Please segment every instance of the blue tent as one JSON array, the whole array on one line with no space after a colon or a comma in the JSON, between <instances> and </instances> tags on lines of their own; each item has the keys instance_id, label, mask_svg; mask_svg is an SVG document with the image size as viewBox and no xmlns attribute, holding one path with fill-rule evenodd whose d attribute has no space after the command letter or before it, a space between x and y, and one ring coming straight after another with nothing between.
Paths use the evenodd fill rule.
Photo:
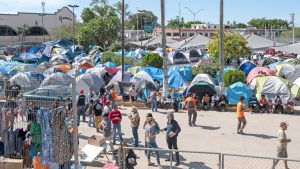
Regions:
<instances>
[{"instance_id":1,"label":"blue tent","mask_svg":"<svg viewBox=\"0 0 300 169\"><path fill-rule=\"evenodd\" d=\"M103 66L107 67L116 68L116 65L111 62L107 62L103 64L105 65Z\"/></svg>"},{"instance_id":2,"label":"blue tent","mask_svg":"<svg viewBox=\"0 0 300 169\"><path fill-rule=\"evenodd\" d=\"M141 67L141 71L142 70L146 72L154 79L160 82L164 81L163 80L163 73L162 69L149 66L145 67Z\"/></svg>"},{"instance_id":3,"label":"blue tent","mask_svg":"<svg viewBox=\"0 0 300 169\"><path fill-rule=\"evenodd\" d=\"M8 73L5 69L0 67L0 73L4 75L8 75Z\"/></svg>"},{"instance_id":4,"label":"blue tent","mask_svg":"<svg viewBox=\"0 0 300 169\"><path fill-rule=\"evenodd\" d=\"M189 81L193 80L192 71L192 67L189 65L184 65L184 67L179 68L179 72L182 74L184 79L188 81Z\"/></svg>"},{"instance_id":5,"label":"blue tent","mask_svg":"<svg viewBox=\"0 0 300 169\"><path fill-rule=\"evenodd\" d=\"M244 76L247 76L253 68L257 67L255 64L249 61L245 61L247 62L242 63L239 68L239 70L244 71L242 72L246 75Z\"/></svg>"},{"instance_id":6,"label":"blue tent","mask_svg":"<svg viewBox=\"0 0 300 169\"><path fill-rule=\"evenodd\" d=\"M22 63L15 61L10 62L6 61L0 60L0 67L2 67L2 69L6 70L8 72L14 67L18 65L22 64Z\"/></svg>"},{"instance_id":7,"label":"blue tent","mask_svg":"<svg viewBox=\"0 0 300 169\"><path fill-rule=\"evenodd\" d=\"M176 70L174 71L173 71L169 74L168 81L169 86L174 88L178 88L182 87L182 86L186 80L184 78L182 74L177 70Z\"/></svg>"},{"instance_id":8,"label":"blue tent","mask_svg":"<svg viewBox=\"0 0 300 169\"><path fill-rule=\"evenodd\" d=\"M242 83L243 82L237 82L228 87L226 91L225 90L225 95L227 99L229 104L233 105L238 103L241 95L245 97L244 103L248 104L249 100L253 94L254 92L247 85Z\"/></svg>"}]
</instances>

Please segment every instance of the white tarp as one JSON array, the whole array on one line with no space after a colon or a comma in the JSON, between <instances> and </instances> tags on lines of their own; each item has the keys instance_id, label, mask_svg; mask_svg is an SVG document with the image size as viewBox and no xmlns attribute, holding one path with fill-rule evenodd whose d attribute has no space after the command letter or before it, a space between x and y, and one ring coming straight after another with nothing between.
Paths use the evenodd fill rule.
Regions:
<instances>
[{"instance_id":1,"label":"white tarp","mask_svg":"<svg viewBox=\"0 0 300 169\"><path fill-rule=\"evenodd\" d=\"M71 80L72 80L70 76L69 75L62 72L58 72L54 73L45 78L41 84L41 87L51 85L60 85L69 86L71 84Z\"/></svg>"}]
</instances>

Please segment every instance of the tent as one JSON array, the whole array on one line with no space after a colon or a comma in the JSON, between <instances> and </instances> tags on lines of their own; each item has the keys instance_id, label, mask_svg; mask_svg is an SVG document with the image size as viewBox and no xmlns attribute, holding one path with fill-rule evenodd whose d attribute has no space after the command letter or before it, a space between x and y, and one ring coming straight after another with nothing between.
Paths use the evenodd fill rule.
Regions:
<instances>
[{"instance_id":1,"label":"tent","mask_svg":"<svg viewBox=\"0 0 300 169\"><path fill-rule=\"evenodd\" d=\"M115 82L119 82L130 83L131 74L128 72L124 72L124 78L122 81L122 71L120 71L110 80L109 84L113 84Z\"/></svg>"},{"instance_id":2,"label":"tent","mask_svg":"<svg viewBox=\"0 0 300 169\"><path fill-rule=\"evenodd\" d=\"M227 97L228 102L230 105L234 105L238 103L241 95L245 97L245 99L244 103L248 104L249 100L253 94L253 90L252 90L246 85L241 82L238 82L231 85L226 89L225 93L226 99Z\"/></svg>"},{"instance_id":3,"label":"tent","mask_svg":"<svg viewBox=\"0 0 300 169\"><path fill-rule=\"evenodd\" d=\"M10 76L14 76L16 74L20 72L25 72L34 71L34 70L36 66L37 65L31 64L20 64L22 65L18 65L12 68L8 73Z\"/></svg>"},{"instance_id":4,"label":"tent","mask_svg":"<svg viewBox=\"0 0 300 169\"><path fill-rule=\"evenodd\" d=\"M186 95L191 92L196 94L198 97L198 98L202 98L202 97L205 93L209 93L207 94L212 95L216 93L215 83L213 79L207 74L198 74L193 80L184 93Z\"/></svg>"},{"instance_id":5,"label":"tent","mask_svg":"<svg viewBox=\"0 0 300 169\"><path fill-rule=\"evenodd\" d=\"M64 73L60 72L56 72L45 78L41 84L41 87L51 85L61 85L68 86L70 85L72 80L70 76Z\"/></svg>"},{"instance_id":6,"label":"tent","mask_svg":"<svg viewBox=\"0 0 300 169\"><path fill-rule=\"evenodd\" d=\"M296 65L293 71L290 73L286 75L286 79L290 81L292 83L293 82L300 77L300 65Z\"/></svg>"},{"instance_id":7,"label":"tent","mask_svg":"<svg viewBox=\"0 0 300 169\"><path fill-rule=\"evenodd\" d=\"M137 92L140 98L141 97L143 99L147 99L148 95L149 97L149 92L154 91L156 91L158 88L155 83L151 76L147 73L145 71L141 71L136 74L130 79L130 82L134 84Z\"/></svg>"},{"instance_id":8,"label":"tent","mask_svg":"<svg viewBox=\"0 0 300 169\"><path fill-rule=\"evenodd\" d=\"M207 74L198 74L193 80L191 83L191 84L194 83L201 81L203 81L213 85L214 87L215 85L214 79L209 75Z\"/></svg>"},{"instance_id":9,"label":"tent","mask_svg":"<svg viewBox=\"0 0 300 169\"><path fill-rule=\"evenodd\" d=\"M17 74L11 77L10 80L9 80L11 84L13 83L18 84L21 88L21 90L22 92L27 91L33 90L39 87L40 83L37 79L32 76L27 75L29 74L21 73L17 73Z\"/></svg>"},{"instance_id":10,"label":"tent","mask_svg":"<svg viewBox=\"0 0 300 169\"><path fill-rule=\"evenodd\" d=\"M193 68L189 65L184 65L184 66L179 68L179 71L183 76L185 80L189 81L193 80L192 69Z\"/></svg>"},{"instance_id":11,"label":"tent","mask_svg":"<svg viewBox=\"0 0 300 169\"><path fill-rule=\"evenodd\" d=\"M197 62L201 59L202 55L201 57L201 52L199 49L198 51L194 50L190 50L188 53L184 53L184 54L189 61L190 62Z\"/></svg>"},{"instance_id":12,"label":"tent","mask_svg":"<svg viewBox=\"0 0 300 169\"><path fill-rule=\"evenodd\" d=\"M116 91L118 96L122 96L124 99L124 97L129 95L129 91L132 86L132 83L130 83L118 81L119 82L110 83L106 86L106 90L110 90L113 86Z\"/></svg>"},{"instance_id":13,"label":"tent","mask_svg":"<svg viewBox=\"0 0 300 169\"><path fill-rule=\"evenodd\" d=\"M300 42L298 43L296 43L288 45L277 47L272 47L272 48L277 50L280 51L288 52L289 53L300 54Z\"/></svg>"},{"instance_id":14,"label":"tent","mask_svg":"<svg viewBox=\"0 0 300 169\"><path fill-rule=\"evenodd\" d=\"M28 76L27 77L36 79L39 83L43 83L42 82L45 78L45 77L42 73L38 72L26 72L24 73Z\"/></svg>"},{"instance_id":15,"label":"tent","mask_svg":"<svg viewBox=\"0 0 300 169\"><path fill-rule=\"evenodd\" d=\"M277 68L274 68L278 65L287 64L292 64L288 62L278 61L280 62L276 62L269 65L267 66L271 69L274 70Z\"/></svg>"},{"instance_id":16,"label":"tent","mask_svg":"<svg viewBox=\"0 0 300 169\"><path fill-rule=\"evenodd\" d=\"M104 68L106 67L95 67L90 69L89 68L86 72L86 73L90 73L97 76L98 77L104 80L105 84L108 84L112 75L110 75L106 69Z\"/></svg>"},{"instance_id":17,"label":"tent","mask_svg":"<svg viewBox=\"0 0 300 169\"><path fill-rule=\"evenodd\" d=\"M105 64L104 62L104 66L112 68L116 68L116 65L114 63L110 62L106 62Z\"/></svg>"},{"instance_id":18,"label":"tent","mask_svg":"<svg viewBox=\"0 0 300 169\"><path fill-rule=\"evenodd\" d=\"M275 75L275 72L267 68L263 67L255 67L255 68L251 70L247 77L247 84L250 84L253 79L258 76L274 75Z\"/></svg>"},{"instance_id":19,"label":"tent","mask_svg":"<svg viewBox=\"0 0 300 169\"><path fill-rule=\"evenodd\" d=\"M63 64L59 65L53 66L55 68L64 72L64 73L68 73L71 68L71 65L69 64Z\"/></svg>"},{"instance_id":20,"label":"tent","mask_svg":"<svg viewBox=\"0 0 300 169\"><path fill-rule=\"evenodd\" d=\"M141 69L141 67L139 66L136 66L129 68L127 71L134 75L140 71Z\"/></svg>"},{"instance_id":21,"label":"tent","mask_svg":"<svg viewBox=\"0 0 300 169\"><path fill-rule=\"evenodd\" d=\"M293 83L291 89L291 93L294 99L295 98L300 99L300 77L296 79Z\"/></svg>"},{"instance_id":22,"label":"tent","mask_svg":"<svg viewBox=\"0 0 300 169\"><path fill-rule=\"evenodd\" d=\"M22 63L14 61L11 62L0 60L0 67L6 71L7 72L8 72L14 67L22 64Z\"/></svg>"},{"instance_id":23,"label":"tent","mask_svg":"<svg viewBox=\"0 0 300 169\"><path fill-rule=\"evenodd\" d=\"M93 89L97 94L99 91L100 87L104 84L105 84L104 80L93 74L89 73L86 73L81 75L76 78L76 92L78 93L81 91L79 90L84 90L84 94L87 95L90 88L94 88Z\"/></svg>"},{"instance_id":24,"label":"tent","mask_svg":"<svg viewBox=\"0 0 300 169\"><path fill-rule=\"evenodd\" d=\"M266 66L267 66L274 63L278 62L278 60L274 58L268 57L269 58L265 58L258 61L258 64L263 67Z\"/></svg>"},{"instance_id":25,"label":"tent","mask_svg":"<svg viewBox=\"0 0 300 169\"><path fill-rule=\"evenodd\" d=\"M296 59L292 58L290 58L283 61L284 62L285 62L297 65L298 64L300 64L300 61Z\"/></svg>"},{"instance_id":26,"label":"tent","mask_svg":"<svg viewBox=\"0 0 300 169\"><path fill-rule=\"evenodd\" d=\"M290 64L281 64L276 66L275 65L276 72L276 76L283 77L283 78L287 78L287 77L290 73L291 75L294 70L295 70L295 66L294 66Z\"/></svg>"},{"instance_id":27,"label":"tent","mask_svg":"<svg viewBox=\"0 0 300 169\"><path fill-rule=\"evenodd\" d=\"M17 61L24 63L37 63L41 57L31 53L21 53L11 58L13 59L10 60Z\"/></svg>"},{"instance_id":28,"label":"tent","mask_svg":"<svg viewBox=\"0 0 300 169\"><path fill-rule=\"evenodd\" d=\"M186 78L185 80L183 74L182 74L177 70L173 70L175 71L170 72L168 76L168 83L170 87L174 88L178 88L182 87L186 80Z\"/></svg>"},{"instance_id":29,"label":"tent","mask_svg":"<svg viewBox=\"0 0 300 169\"><path fill-rule=\"evenodd\" d=\"M90 62L88 61L84 61L80 63L80 67L81 69L85 69L86 70L94 67L94 65Z\"/></svg>"},{"instance_id":30,"label":"tent","mask_svg":"<svg viewBox=\"0 0 300 169\"><path fill-rule=\"evenodd\" d=\"M282 100L284 104L291 100L292 96L288 87L288 81L281 78L279 78L275 76L265 76L263 77L257 77L256 88L256 94L257 98L260 98L262 96L260 95L264 95L268 98L266 99L271 99L274 101L278 94Z\"/></svg>"},{"instance_id":31,"label":"tent","mask_svg":"<svg viewBox=\"0 0 300 169\"><path fill-rule=\"evenodd\" d=\"M239 70L243 71L243 73L247 76L253 68L257 67L255 64L249 61L244 61L244 63L243 61L239 67Z\"/></svg>"},{"instance_id":32,"label":"tent","mask_svg":"<svg viewBox=\"0 0 300 169\"><path fill-rule=\"evenodd\" d=\"M125 72L128 71L129 68L131 68L131 66L126 64L124 64L124 70ZM121 65L116 68L119 68L121 71L122 69L122 65Z\"/></svg>"},{"instance_id":33,"label":"tent","mask_svg":"<svg viewBox=\"0 0 300 169\"><path fill-rule=\"evenodd\" d=\"M48 76L55 73L60 72L64 72L61 70L56 68L50 67L52 68L47 69L43 72L44 76Z\"/></svg>"},{"instance_id":34,"label":"tent","mask_svg":"<svg viewBox=\"0 0 300 169\"><path fill-rule=\"evenodd\" d=\"M157 68L149 66L145 67L141 67L141 71L142 70L148 73L153 79L158 81L161 82L163 81L163 70L161 68Z\"/></svg>"},{"instance_id":35,"label":"tent","mask_svg":"<svg viewBox=\"0 0 300 169\"><path fill-rule=\"evenodd\" d=\"M51 68L53 66L51 64L47 62L44 62L40 64L35 68L35 71L39 72L43 72L47 69Z\"/></svg>"},{"instance_id":36,"label":"tent","mask_svg":"<svg viewBox=\"0 0 300 169\"><path fill-rule=\"evenodd\" d=\"M60 55L56 55L58 56L54 56L50 59L49 63L53 64L51 65L56 65L65 64L69 62L69 60L66 56Z\"/></svg>"},{"instance_id":37,"label":"tent","mask_svg":"<svg viewBox=\"0 0 300 169\"><path fill-rule=\"evenodd\" d=\"M280 43L278 43L276 42L259 36L254 34L250 34L244 37L246 38L246 39L248 43L247 43L248 45L247 46L254 50L262 50L266 49L270 47L279 46L284 45Z\"/></svg>"},{"instance_id":38,"label":"tent","mask_svg":"<svg viewBox=\"0 0 300 169\"><path fill-rule=\"evenodd\" d=\"M168 58L170 62L170 64L175 64L173 65L180 64L184 64L189 63L188 59L186 57L182 52L178 51L173 51L169 53Z\"/></svg>"}]
</instances>

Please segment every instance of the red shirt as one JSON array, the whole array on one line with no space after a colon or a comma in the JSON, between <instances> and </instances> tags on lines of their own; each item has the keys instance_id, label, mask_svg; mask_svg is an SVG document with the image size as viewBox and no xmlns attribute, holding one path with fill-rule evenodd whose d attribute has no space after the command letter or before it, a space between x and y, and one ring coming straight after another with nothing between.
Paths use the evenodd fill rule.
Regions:
<instances>
[{"instance_id":1,"label":"red shirt","mask_svg":"<svg viewBox=\"0 0 300 169\"><path fill-rule=\"evenodd\" d=\"M120 112L121 111L115 110L117 111L113 110L109 113L109 118L112 122L112 124L119 124L122 118L122 116ZM118 119L115 118L120 118Z\"/></svg>"}]
</instances>

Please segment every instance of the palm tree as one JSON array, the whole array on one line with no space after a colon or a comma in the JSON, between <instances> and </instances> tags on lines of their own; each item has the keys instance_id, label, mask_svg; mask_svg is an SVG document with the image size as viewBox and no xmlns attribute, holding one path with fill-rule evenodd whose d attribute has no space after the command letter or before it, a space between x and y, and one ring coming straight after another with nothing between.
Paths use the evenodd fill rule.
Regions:
<instances>
[{"instance_id":1,"label":"palm tree","mask_svg":"<svg viewBox=\"0 0 300 169\"><path fill-rule=\"evenodd\" d=\"M29 34L29 29L28 25L24 24L23 26L19 27L17 27L18 31L17 30L18 33L21 37L22 41L25 41L25 36Z\"/></svg>"}]
</instances>

